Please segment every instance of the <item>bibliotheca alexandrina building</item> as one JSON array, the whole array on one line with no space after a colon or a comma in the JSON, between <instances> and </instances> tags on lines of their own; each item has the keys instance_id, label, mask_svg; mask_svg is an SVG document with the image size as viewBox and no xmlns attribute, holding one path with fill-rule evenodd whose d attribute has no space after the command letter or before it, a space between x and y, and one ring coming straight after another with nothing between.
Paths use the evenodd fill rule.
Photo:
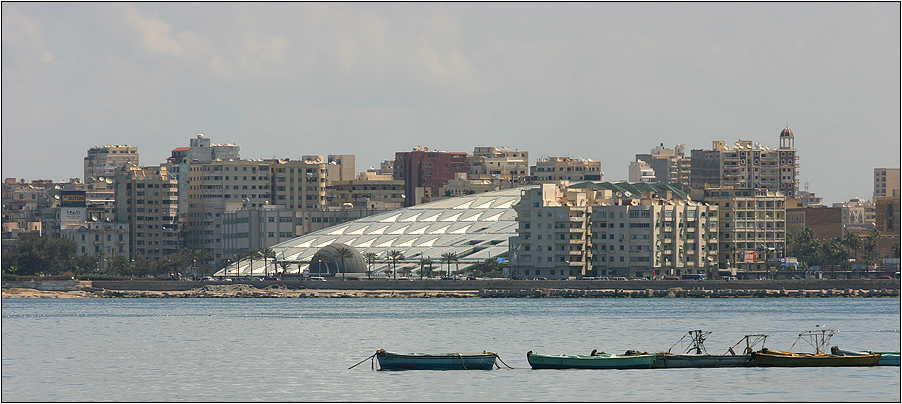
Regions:
<instances>
[{"instance_id":1,"label":"bibliotheca alexandrina building","mask_svg":"<svg viewBox=\"0 0 902 404\"><path fill-rule=\"evenodd\" d=\"M274 264L270 258L264 267L264 260L260 258L233 263L215 274L220 277L262 276L279 272L296 277L298 273L315 276L366 276L368 268L372 276L385 277L394 267L397 273L408 273L418 277L423 258L432 260L433 271L440 270L445 254L454 254L456 258L455 266L461 268L477 262L507 257L511 238L517 236L517 215L512 206L520 200L522 187L445 199L366 217L314 232L271 246L276 258ZM391 255L399 258L398 251L403 259L392 260Z\"/></svg>"}]
</instances>

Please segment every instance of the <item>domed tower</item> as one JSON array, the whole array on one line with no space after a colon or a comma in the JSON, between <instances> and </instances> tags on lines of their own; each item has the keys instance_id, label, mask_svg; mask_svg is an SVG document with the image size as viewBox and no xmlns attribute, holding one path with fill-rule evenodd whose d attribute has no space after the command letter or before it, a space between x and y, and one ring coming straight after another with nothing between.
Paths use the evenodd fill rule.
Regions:
<instances>
[{"instance_id":1,"label":"domed tower","mask_svg":"<svg viewBox=\"0 0 902 404\"><path fill-rule=\"evenodd\" d=\"M779 162L780 172L780 182L779 189L786 197L796 197L798 194L798 157L794 148L794 134L788 126L780 132Z\"/></svg>"},{"instance_id":2,"label":"domed tower","mask_svg":"<svg viewBox=\"0 0 902 404\"><path fill-rule=\"evenodd\" d=\"M792 131L788 126L780 132L780 149L794 149L794 136Z\"/></svg>"}]
</instances>

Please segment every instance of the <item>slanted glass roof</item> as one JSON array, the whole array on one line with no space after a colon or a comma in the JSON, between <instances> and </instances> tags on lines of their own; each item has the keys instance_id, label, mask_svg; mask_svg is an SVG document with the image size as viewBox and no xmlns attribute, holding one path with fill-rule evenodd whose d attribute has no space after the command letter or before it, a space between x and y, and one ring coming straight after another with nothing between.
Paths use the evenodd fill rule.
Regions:
<instances>
[{"instance_id":1,"label":"slanted glass roof","mask_svg":"<svg viewBox=\"0 0 902 404\"><path fill-rule=\"evenodd\" d=\"M506 255L509 247L509 238L517 235L516 211L511 207L519 201L522 187L451 198L375 215L340 224L271 246L278 260L291 262L287 272L293 273L307 269L307 265L315 253L324 247L334 243L340 243L354 247L362 254L377 253L379 261L373 267L373 271L382 271L389 265L388 252L394 250L402 252L406 263L418 262L422 258L431 258L436 269L440 266L442 253L455 253L461 265ZM242 261L237 273L243 276L251 275L248 261ZM236 275L236 264L217 272L217 276ZM253 261L253 272L255 276L263 274L263 261Z\"/></svg>"}]
</instances>

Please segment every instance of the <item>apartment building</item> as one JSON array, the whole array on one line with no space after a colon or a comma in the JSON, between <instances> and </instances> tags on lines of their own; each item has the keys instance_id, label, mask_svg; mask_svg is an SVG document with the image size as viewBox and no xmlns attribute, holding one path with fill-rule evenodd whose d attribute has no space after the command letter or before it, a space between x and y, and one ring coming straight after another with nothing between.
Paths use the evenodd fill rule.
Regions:
<instances>
[{"instance_id":1,"label":"apartment building","mask_svg":"<svg viewBox=\"0 0 902 404\"><path fill-rule=\"evenodd\" d=\"M718 257L716 261L723 264L723 268L740 263L744 264L739 268L750 271L763 271L767 269L766 259L784 258L786 242L786 198L781 192L758 188L743 188L722 187L718 188L692 189L691 200L717 206L719 214Z\"/></svg>"},{"instance_id":2,"label":"apartment building","mask_svg":"<svg viewBox=\"0 0 902 404\"><path fill-rule=\"evenodd\" d=\"M272 160L272 204L283 205L289 209L307 209L320 210L325 209L327 192L326 188L327 180L327 164L319 160Z\"/></svg>"},{"instance_id":3,"label":"apartment building","mask_svg":"<svg viewBox=\"0 0 902 404\"><path fill-rule=\"evenodd\" d=\"M655 170L649 164L642 160L637 160L629 164L628 173L628 182L649 183L659 182L655 174Z\"/></svg>"},{"instance_id":4,"label":"apartment building","mask_svg":"<svg viewBox=\"0 0 902 404\"><path fill-rule=\"evenodd\" d=\"M332 186L335 181L349 181L354 180L356 175L355 170L355 155L329 155L325 156L319 155L304 155L300 160L326 164L326 185L327 189Z\"/></svg>"},{"instance_id":5,"label":"apartment building","mask_svg":"<svg viewBox=\"0 0 902 404\"><path fill-rule=\"evenodd\" d=\"M538 277L557 279L586 276L590 268L591 257L588 243L589 233L588 229L589 207L585 190L569 190L566 183L544 183L539 187L522 189L520 201L513 206L517 213L518 233L513 249L517 251L512 263L515 277L528 279Z\"/></svg>"},{"instance_id":6,"label":"apartment building","mask_svg":"<svg viewBox=\"0 0 902 404\"><path fill-rule=\"evenodd\" d=\"M171 155L167 158L167 162L163 164L167 169L168 172L176 177L179 183L179 195L187 195L189 165L207 163L218 160L225 161L239 159L240 147L231 143L226 143L218 144L212 143L211 139L203 134L197 134L195 138L189 139L189 146L176 148L171 151ZM186 213L187 198L181 198L179 202L179 212L180 216Z\"/></svg>"},{"instance_id":7,"label":"apartment building","mask_svg":"<svg viewBox=\"0 0 902 404\"><path fill-rule=\"evenodd\" d=\"M60 237L60 231L76 222L83 224L88 221L115 221L114 189L90 189L78 178L70 178L68 182L54 182L50 180L35 180L29 183L19 182L12 178L7 178L3 184L2 216L4 239L11 239L24 232L39 233L53 238ZM63 214L62 207L67 192L78 192L81 204L77 209L65 209L69 211L78 211L77 217ZM104 183L113 184L114 178L104 178Z\"/></svg>"},{"instance_id":8,"label":"apartment building","mask_svg":"<svg viewBox=\"0 0 902 404\"><path fill-rule=\"evenodd\" d=\"M450 180L455 178L455 173L468 173L470 169L470 157L467 153L459 152L430 151L426 148L422 148L418 146L411 152L396 152L394 163L393 179L404 182L404 189L405 207L413 206L425 202L431 201L433 197L441 195L440 188Z\"/></svg>"},{"instance_id":9,"label":"apartment building","mask_svg":"<svg viewBox=\"0 0 902 404\"><path fill-rule=\"evenodd\" d=\"M731 147L723 141L714 141L711 150L696 149L692 151L690 165L690 187L697 188L713 187L761 188L780 193L788 197L798 196L798 156L794 146L794 136L792 130L787 127L780 132L780 148L772 149L750 141L740 140Z\"/></svg>"},{"instance_id":10,"label":"apartment building","mask_svg":"<svg viewBox=\"0 0 902 404\"><path fill-rule=\"evenodd\" d=\"M636 180L632 179L632 170L630 182L648 182L679 183L690 186L691 163L691 159L685 157L685 144L677 144L673 149L665 148L662 143L653 149L647 154L635 154L636 162L644 162L653 173L653 180L642 181L641 178Z\"/></svg>"},{"instance_id":11,"label":"apartment building","mask_svg":"<svg viewBox=\"0 0 902 404\"><path fill-rule=\"evenodd\" d=\"M842 214L842 224L844 231L866 232L874 229L875 225L876 215L875 207L872 201L857 198L853 198L846 202L834 203L833 207L841 208Z\"/></svg>"},{"instance_id":12,"label":"apartment building","mask_svg":"<svg viewBox=\"0 0 902 404\"><path fill-rule=\"evenodd\" d=\"M882 235L891 236L898 236L902 227L900 227L900 198L900 190L894 190L893 195L877 197L875 201L875 227Z\"/></svg>"},{"instance_id":13,"label":"apartment building","mask_svg":"<svg viewBox=\"0 0 902 404\"><path fill-rule=\"evenodd\" d=\"M900 191L900 182L902 182L902 178L900 178L900 168L874 168L874 188L873 199L875 202L878 197L894 196L894 191Z\"/></svg>"},{"instance_id":14,"label":"apartment building","mask_svg":"<svg viewBox=\"0 0 902 404\"><path fill-rule=\"evenodd\" d=\"M445 198L488 192L510 187L510 182L505 179L492 177L472 178L468 178L467 173L456 173L455 178L450 180L440 188L440 197ZM433 198L435 201L437 198Z\"/></svg>"},{"instance_id":15,"label":"apartment building","mask_svg":"<svg viewBox=\"0 0 902 404\"><path fill-rule=\"evenodd\" d=\"M601 169L601 163L593 160L580 157L576 159L572 159L568 157L549 157L537 160L536 165L530 167L530 174L539 182L564 181L574 182L585 181L604 181L604 175Z\"/></svg>"},{"instance_id":16,"label":"apartment building","mask_svg":"<svg viewBox=\"0 0 902 404\"><path fill-rule=\"evenodd\" d=\"M223 251L223 215L227 212L235 211L244 206L255 207L270 204L272 199L272 182L270 161L250 160L217 160L207 163L188 164L186 194L181 194L185 199L186 208L183 217L185 247L191 249L205 249L211 253L214 267L218 266L223 259L228 258ZM282 185L289 182L277 182Z\"/></svg>"},{"instance_id":17,"label":"apartment building","mask_svg":"<svg viewBox=\"0 0 902 404\"><path fill-rule=\"evenodd\" d=\"M33 232L40 233L42 229L42 212L47 209L58 207L59 200L53 196L59 194L53 190L59 186L49 180L36 180L26 184L23 179L20 183L14 178L6 178L2 186L2 209L3 239L11 239L17 237L20 232Z\"/></svg>"},{"instance_id":18,"label":"apartment building","mask_svg":"<svg viewBox=\"0 0 902 404\"><path fill-rule=\"evenodd\" d=\"M378 174L374 172L366 171L358 174L356 179L349 181L337 181L333 183L332 196L329 206L338 207L345 207L348 203L352 207L358 209L397 209L402 207L404 203L404 182L400 180L393 180L391 174Z\"/></svg>"},{"instance_id":19,"label":"apartment building","mask_svg":"<svg viewBox=\"0 0 902 404\"><path fill-rule=\"evenodd\" d=\"M110 189L111 183L103 180L113 178L118 168L128 163L139 164L139 155L136 147L131 145L106 145L93 147L87 151L87 155L84 159L84 182L90 188L97 187L106 189Z\"/></svg>"},{"instance_id":20,"label":"apartment building","mask_svg":"<svg viewBox=\"0 0 902 404\"><path fill-rule=\"evenodd\" d=\"M584 276L603 276L646 277L675 276L685 273L703 273L717 266L718 219L717 208L687 200L689 189L681 184L637 184L608 182L576 184L569 186L562 184L544 184L540 187L522 191L521 202L513 207L518 212L519 234L515 242L516 258L514 263L520 277L544 277L559 279Z\"/></svg>"},{"instance_id":21,"label":"apartment building","mask_svg":"<svg viewBox=\"0 0 902 404\"><path fill-rule=\"evenodd\" d=\"M470 178L487 180L496 179L502 180L510 186L516 186L525 182L529 175L528 151L513 150L491 146L479 146L474 148L473 155L471 159Z\"/></svg>"},{"instance_id":22,"label":"apartment building","mask_svg":"<svg viewBox=\"0 0 902 404\"><path fill-rule=\"evenodd\" d=\"M228 259L233 259L237 254L252 250L260 250L291 239L299 235L296 226L296 209L289 209L282 205L263 205L255 207L243 206L234 211L223 213L223 247L222 254Z\"/></svg>"},{"instance_id":23,"label":"apartment building","mask_svg":"<svg viewBox=\"0 0 902 404\"><path fill-rule=\"evenodd\" d=\"M139 167L131 162L119 168L115 175L116 222L127 224L128 259L133 259L139 256L155 261L177 252L180 246L180 229L178 211L178 182L175 176L170 174L164 166ZM116 230L121 232L123 228L116 226ZM120 244L123 239L115 241Z\"/></svg>"},{"instance_id":24,"label":"apartment building","mask_svg":"<svg viewBox=\"0 0 902 404\"><path fill-rule=\"evenodd\" d=\"M71 226L64 226L60 231L60 237L72 240L76 245L76 255L96 255L98 259L98 268L101 272L105 272L107 265L107 260L119 257L129 260L135 259L130 250L131 241L130 236L130 224L111 221L88 221L79 223L75 223Z\"/></svg>"}]
</instances>

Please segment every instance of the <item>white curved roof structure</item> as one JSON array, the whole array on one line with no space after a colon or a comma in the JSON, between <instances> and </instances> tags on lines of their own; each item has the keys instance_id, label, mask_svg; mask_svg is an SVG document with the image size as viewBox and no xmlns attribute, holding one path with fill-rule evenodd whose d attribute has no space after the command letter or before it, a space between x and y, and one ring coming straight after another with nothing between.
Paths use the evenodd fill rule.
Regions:
<instances>
[{"instance_id":1,"label":"white curved roof structure","mask_svg":"<svg viewBox=\"0 0 902 404\"><path fill-rule=\"evenodd\" d=\"M336 243L352 246L363 254L370 252L378 254L378 261L372 269L377 272L385 270L391 264L387 259L389 250L401 251L405 257L404 264L398 262L398 268L417 266L420 258L431 258L435 268L441 265L441 256L445 253L456 253L460 263L465 264L506 255L509 247L509 238L517 236L516 211L511 207L520 200L522 187L451 198L370 216L314 232L271 246L279 262L289 262L288 274L306 270L314 254L323 247ZM254 260L250 269L248 261L242 261L236 272L236 263L217 272L215 276L263 276L263 261Z\"/></svg>"}]
</instances>

